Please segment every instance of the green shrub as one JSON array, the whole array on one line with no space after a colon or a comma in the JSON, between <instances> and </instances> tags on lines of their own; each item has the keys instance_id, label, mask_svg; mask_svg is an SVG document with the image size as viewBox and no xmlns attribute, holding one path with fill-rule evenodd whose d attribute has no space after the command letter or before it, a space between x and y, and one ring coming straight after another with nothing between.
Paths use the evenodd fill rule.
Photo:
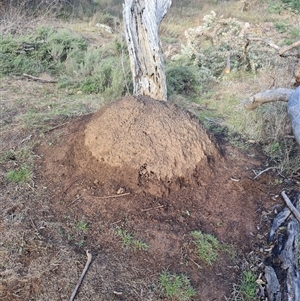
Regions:
<instances>
[{"instance_id":1,"label":"green shrub","mask_svg":"<svg viewBox=\"0 0 300 301\"><path fill-rule=\"evenodd\" d=\"M196 73L197 71L195 67L193 66L173 66L166 69L166 76L168 95L171 95L175 93L180 94L189 95L195 93L197 90L197 85L198 85Z\"/></svg>"},{"instance_id":2,"label":"green shrub","mask_svg":"<svg viewBox=\"0 0 300 301\"><path fill-rule=\"evenodd\" d=\"M293 9L297 10L295 11L300 11L300 1L298 0L281 0L282 2Z\"/></svg>"},{"instance_id":3,"label":"green shrub","mask_svg":"<svg viewBox=\"0 0 300 301\"><path fill-rule=\"evenodd\" d=\"M39 28L31 34L20 36L14 36L10 35L2 36L0 40L0 46L1 50L0 54L1 74L3 76L11 74L19 75L23 73L27 73L33 75L37 75L43 72L47 72L51 74L56 74L62 71L64 63L72 52L82 52L87 50L87 42L80 36L66 29L62 29L56 30L52 28Z\"/></svg>"},{"instance_id":4,"label":"green shrub","mask_svg":"<svg viewBox=\"0 0 300 301\"><path fill-rule=\"evenodd\" d=\"M46 72L59 77L59 87L71 88L76 89L88 94L93 93L101 93L104 99L110 99L117 98L132 92L133 87L128 55L126 53L122 44L116 40L111 43L104 49L98 49L88 48L87 42L79 35L68 30L68 29L39 28L30 35L20 36L15 36L9 35L1 37L0 44L1 51L0 53L1 75L3 76L11 74L18 75L25 73L37 76L41 73Z\"/></svg>"}]
</instances>

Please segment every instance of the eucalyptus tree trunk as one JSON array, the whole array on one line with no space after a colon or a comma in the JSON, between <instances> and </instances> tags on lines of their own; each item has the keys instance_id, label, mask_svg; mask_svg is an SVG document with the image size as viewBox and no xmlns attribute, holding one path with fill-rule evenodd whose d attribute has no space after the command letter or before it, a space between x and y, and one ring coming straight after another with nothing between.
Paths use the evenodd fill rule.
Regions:
<instances>
[{"instance_id":1,"label":"eucalyptus tree trunk","mask_svg":"<svg viewBox=\"0 0 300 301\"><path fill-rule=\"evenodd\" d=\"M134 90L134 95L146 95L158 100L167 100L167 93L166 80L164 68L164 63L158 33L159 25L166 14L172 3L172 0L125 0L123 6L123 17L124 21L126 38L130 57L131 68L133 76Z\"/></svg>"}]
</instances>

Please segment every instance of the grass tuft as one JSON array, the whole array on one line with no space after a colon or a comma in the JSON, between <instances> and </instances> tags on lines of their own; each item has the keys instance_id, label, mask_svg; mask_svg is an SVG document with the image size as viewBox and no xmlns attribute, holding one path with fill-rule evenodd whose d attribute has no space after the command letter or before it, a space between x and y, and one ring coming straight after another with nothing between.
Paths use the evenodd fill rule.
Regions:
<instances>
[{"instance_id":1,"label":"grass tuft","mask_svg":"<svg viewBox=\"0 0 300 301\"><path fill-rule=\"evenodd\" d=\"M187 277L188 276L183 275L171 274L167 272L163 272L160 274L159 281L163 293L166 297L171 298L172 298L172 300L184 301L188 301L189 300L196 295L196 293L195 289L191 286L190 281Z\"/></svg>"},{"instance_id":2,"label":"grass tuft","mask_svg":"<svg viewBox=\"0 0 300 301\"><path fill-rule=\"evenodd\" d=\"M16 183L22 183L26 182L31 178L32 172L30 168L27 166L25 165L15 170L12 170L6 173L5 177L8 181Z\"/></svg>"},{"instance_id":3,"label":"grass tuft","mask_svg":"<svg viewBox=\"0 0 300 301\"><path fill-rule=\"evenodd\" d=\"M253 301L257 300L256 297L256 287L257 289L256 277L254 273L250 271L244 271L242 281L240 287L240 291L245 301Z\"/></svg>"},{"instance_id":4,"label":"grass tuft","mask_svg":"<svg viewBox=\"0 0 300 301\"><path fill-rule=\"evenodd\" d=\"M115 233L120 239L121 237L123 247L127 249L133 246L134 249L141 251L146 251L149 249L149 245L143 241L142 240L133 238L133 237L127 230L120 228L122 227L118 227L115 229Z\"/></svg>"},{"instance_id":5,"label":"grass tuft","mask_svg":"<svg viewBox=\"0 0 300 301\"><path fill-rule=\"evenodd\" d=\"M197 248L197 253L200 259L204 262L209 265L211 265L217 260L218 252L221 248L220 244L216 237L210 234L205 234L200 231L194 231L190 234L193 238Z\"/></svg>"}]
</instances>

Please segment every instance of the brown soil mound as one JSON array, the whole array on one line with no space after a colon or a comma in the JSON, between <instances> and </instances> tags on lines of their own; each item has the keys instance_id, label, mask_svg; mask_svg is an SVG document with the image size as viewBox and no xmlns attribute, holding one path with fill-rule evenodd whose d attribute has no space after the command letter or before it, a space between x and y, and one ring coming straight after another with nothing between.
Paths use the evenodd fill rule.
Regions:
<instances>
[{"instance_id":1,"label":"brown soil mound","mask_svg":"<svg viewBox=\"0 0 300 301\"><path fill-rule=\"evenodd\" d=\"M22 240L27 242L26 251L19 255L17 261L22 270L23 282L19 280L18 297L13 295L16 290L15 277L8 278L3 282L1 300L26 300L32 297L42 300L66 300L71 294L86 259L85 250L90 250L93 255L93 260L79 293L77 300L164 300L164 294L160 291L158 281L161 272L167 270L171 273L187 275L198 294L193 300L224 300L225 296L229 298L233 284L238 282L237 277L246 269L244 255L263 249L263 239L269 232L269 215L278 200L273 198L279 188L275 184L277 179L266 173L253 181L253 171L261 162L252 158L256 153L252 149L250 158L228 145L224 145L224 156L219 156L218 152L197 120L170 104L160 103L149 100L129 98L108 106L92 116L84 116L47 133L36 150L37 157L34 188L30 186L21 196L23 203L10 209L14 216L19 216L23 207L34 216L23 221ZM210 267L199 258L190 232L195 230L214 235L224 247L218 253L217 261ZM126 246L116 234L116 227L120 227L149 246L148 251L138 250L132 245ZM109 154L104 152L106 148L99 143L90 151L87 147L89 134L93 131L97 139L110 145L113 151ZM140 167L147 163L146 173L153 173L153 179L142 177ZM116 122L120 127L121 112L131 121L117 130ZM164 160L175 157L185 161L175 164L171 159L169 167ZM181 133L179 137L184 146L177 146L175 128ZM144 131L157 139L152 145ZM119 160L116 154L119 146L122 156ZM2 232L9 233L10 223ZM36 190L36 198L32 198L32 189ZM126 153L136 149L132 157ZM132 113L126 112L127 106L132 108ZM152 193L165 194L159 198ZM146 116L149 109L152 119ZM163 144L173 148L174 153ZM159 129L169 134L158 133ZM258 261L253 254L253 263ZM157 144L162 153L155 149ZM132 128L138 132L134 136ZM190 129L185 131L183 124ZM188 148L194 150L190 154ZM190 155L195 165L189 159Z\"/></svg>"},{"instance_id":2,"label":"brown soil mound","mask_svg":"<svg viewBox=\"0 0 300 301\"><path fill-rule=\"evenodd\" d=\"M96 180L107 181L109 176L116 179L116 175L121 175L123 181L133 190L142 189L148 193L160 196L169 193L170 189L175 189L201 181L205 177L211 163L219 156L218 151L198 119L171 103L159 102L147 97L128 97L120 100L100 110L88 124L85 130L85 145L97 162L97 169L105 168L106 174L99 174Z\"/></svg>"}]
</instances>

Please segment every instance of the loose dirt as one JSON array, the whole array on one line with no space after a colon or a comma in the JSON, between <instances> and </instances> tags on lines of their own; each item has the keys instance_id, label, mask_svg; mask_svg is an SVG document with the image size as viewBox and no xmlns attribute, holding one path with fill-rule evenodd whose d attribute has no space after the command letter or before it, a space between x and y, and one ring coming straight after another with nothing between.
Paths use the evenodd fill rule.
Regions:
<instances>
[{"instance_id":1,"label":"loose dirt","mask_svg":"<svg viewBox=\"0 0 300 301\"><path fill-rule=\"evenodd\" d=\"M4 235L13 223L22 223L23 230L14 237L17 246L13 244L11 253L6 265L1 267L1 300L68 300L85 263L85 249L91 250L93 261L76 300L165 300L158 283L159 274L163 271L187 275L197 292L196 300L225 300L245 268L262 266L263 251L274 206L283 203L276 198L280 188L271 173L265 173L254 180L253 170L260 170L263 158L253 149L247 152L241 152L223 141L212 143L208 135L196 118L172 105L153 102L148 99L129 98L103 108L98 113L75 118L64 126L46 132L35 150L35 186L21 188L17 197L11 186L5 197L15 199L13 206L3 208L4 221L0 224L4 242L10 239ZM226 248L219 252L217 262L210 266L204 263L197 257L195 245L190 234L194 229L214 235ZM115 233L117 226L129 232L133 237L147 243L149 247L148 251L137 250L132 246L126 247ZM176 139L177 132L182 142L190 143L182 146ZM170 122L165 119L164 112L170 112ZM119 117L127 110L127 117L123 120ZM191 120L192 128L187 124L187 120ZM26 212L24 219L19 216ZM153 137L161 142L152 141Z\"/></svg>"}]
</instances>

